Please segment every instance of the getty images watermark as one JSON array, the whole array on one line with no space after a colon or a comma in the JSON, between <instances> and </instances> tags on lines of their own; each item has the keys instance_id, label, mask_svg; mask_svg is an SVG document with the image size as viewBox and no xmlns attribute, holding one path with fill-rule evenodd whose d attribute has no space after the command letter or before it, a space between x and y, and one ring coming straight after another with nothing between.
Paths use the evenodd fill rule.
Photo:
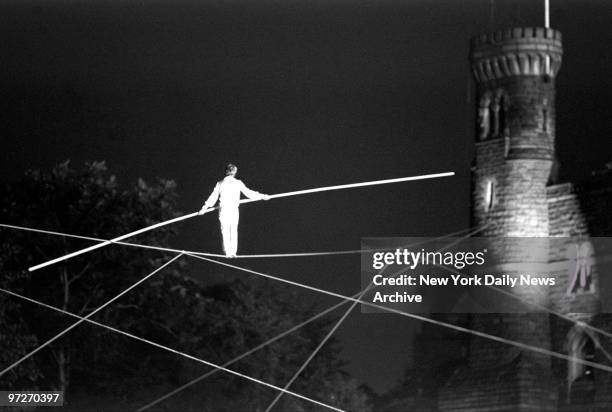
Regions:
<instances>
[{"instance_id":1,"label":"getty images watermark","mask_svg":"<svg viewBox=\"0 0 612 412\"><path fill-rule=\"evenodd\" d=\"M578 239L572 238L447 238L443 240L428 238L362 238L361 276L363 288L371 287L364 300L382 306L418 313L522 313L542 310L549 301L548 297L561 295L569 301L576 299L589 299L598 302L611 301L612 289L599 281L597 273L604 273L612 260L605 252L612 249L612 238L600 238ZM384 311L363 305L361 310L365 313L380 313ZM606 308L603 304L604 310L612 312L612 307Z\"/></svg>"}]
</instances>

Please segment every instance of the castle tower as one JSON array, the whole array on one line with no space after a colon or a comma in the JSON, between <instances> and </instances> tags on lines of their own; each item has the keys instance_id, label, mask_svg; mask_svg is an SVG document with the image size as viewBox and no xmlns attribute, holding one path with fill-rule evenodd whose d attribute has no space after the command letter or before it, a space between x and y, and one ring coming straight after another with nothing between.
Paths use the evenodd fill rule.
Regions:
<instances>
[{"instance_id":1,"label":"castle tower","mask_svg":"<svg viewBox=\"0 0 612 412\"><path fill-rule=\"evenodd\" d=\"M485 236L530 237L545 237L549 235L547 196L546 187L554 159L555 125L555 92L554 81L561 64L561 34L555 30L539 28L516 28L481 36L472 39L470 59L477 86L477 120L475 164L472 177L473 185L472 217L475 225L481 225L490 222L494 224L485 231Z\"/></svg>"},{"instance_id":2,"label":"castle tower","mask_svg":"<svg viewBox=\"0 0 612 412\"><path fill-rule=\"evenodd\" d=\"M547 238L549 234L549 219L547 187L555 156L555 77L560 67L562 54L561 35L558 31L541 28L515 28L475 37L471 44L470 61L477 88L475 158L472 173L472 223L477 227L487 225L482 235L502 239L504 246L495 258L496 267L489 270L512 274L508 267L514 263L547 264L549 256L547 247L525 253L525 243L517 238ZM439 409L446 411L552 411L557 410L557 398L549 358L522 349L480 338L473 338L470 344L468 365L456 373L439 395ZM471 328L508 339L543 348L550 348L550 326L547 314L538 313L473 314ZM546 305L547 293L545 289L526 287L512 290L526 301Z\"/></svg>"}]
</instances>

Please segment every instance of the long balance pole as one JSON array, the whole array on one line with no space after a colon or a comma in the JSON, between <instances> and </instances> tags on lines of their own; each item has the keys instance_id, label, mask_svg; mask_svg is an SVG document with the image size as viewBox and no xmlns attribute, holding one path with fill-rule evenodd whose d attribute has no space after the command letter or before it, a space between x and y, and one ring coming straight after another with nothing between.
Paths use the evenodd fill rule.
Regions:
<instances>
[{"instance_id":1,"label":"long balance pole","mask_svg":"<svg viewBox=\"0 0 612 412\"><path fill-rule=\"evenodd\" d=\"M454 176L455 172L447 172L443 173L439 173L415 176L357 183L315 188L296 191L277 194L268 196L270 199L294 196L313 193L361 187L387 184L445 177ZM45 267L109 245L115 242L119 242L125 239L145 232L154 229L191 218L197 216L199 212L195 212L172 219L149 226L91 246L42 263L31 267L27 270L31 272ZM243 199L239 203L248 203L260 200L258 199ZM218 207L206 210L205 213L209 213Z\"/></svg>"}]
</instances>

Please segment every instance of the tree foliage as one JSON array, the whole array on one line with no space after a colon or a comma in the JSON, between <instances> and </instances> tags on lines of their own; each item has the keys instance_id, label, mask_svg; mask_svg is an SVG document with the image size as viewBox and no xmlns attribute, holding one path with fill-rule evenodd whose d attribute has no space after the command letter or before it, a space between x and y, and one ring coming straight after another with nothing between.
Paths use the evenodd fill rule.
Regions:
<instances>
[{"instance_id":1,"label":"tree foliage","mask_svg":"<svg viewBox=\"0 0 612 412\"><path fill-rule=\"evenodd\" d=\"M94 316L94 320L208 361L221 364L273 337L311 316L312 310L304 305L290 291L251 281L233 281L221 284L205 285L194 280L185 259L179 259L142 285ZM0 378L0 388L65 390L69 410L97 409L112 410L134 409L210 369L206 366L94 325L83 324ZM132 187L122 190L103 162L90 163L75 171L67 161L47 173L29 170L21 181L4 184L0 189L0 213L6 223L96 237L106 239L177 216L175 183L159 178L153 185L140 180ZM90 245L91 241L0 228L0 286L83 317L170 259L172 254L126 246L113 245L31 273L27 272L27 267ZM75 321L68 317L0 293L0 361L3 366L10 364ZM162 410L236 411L241 410L263 410L277 392L223 372L217 374L160 404ZM327 321L316 321L231 366L234 370L280 386L284 385L329 329ZM331 340L291 388L295 391L349 410L368 410L366 394L342 370L337 341ZM138 243L165 246L174 234L172 227L165 227L138 236ZM285 394L277 410L311 411L319 409Z\"/></svg>"}]
</instances>

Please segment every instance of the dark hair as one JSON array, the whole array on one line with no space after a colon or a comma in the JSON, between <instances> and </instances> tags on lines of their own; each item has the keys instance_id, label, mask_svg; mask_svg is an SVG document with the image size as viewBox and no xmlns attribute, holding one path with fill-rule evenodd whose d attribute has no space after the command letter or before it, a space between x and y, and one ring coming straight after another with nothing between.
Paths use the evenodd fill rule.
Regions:
<instances>
[{"instance_id":1,"label":"dark hair","mask_svg":"<svg viewBox=\"0 0 612 412\"><path fill-rule=\"evenodd\" d=\"M233 172L237 170L237 166L231 163L229 163L225 168L225 173L226 175L230 175Z\"/></svg>"}]
</instances>

